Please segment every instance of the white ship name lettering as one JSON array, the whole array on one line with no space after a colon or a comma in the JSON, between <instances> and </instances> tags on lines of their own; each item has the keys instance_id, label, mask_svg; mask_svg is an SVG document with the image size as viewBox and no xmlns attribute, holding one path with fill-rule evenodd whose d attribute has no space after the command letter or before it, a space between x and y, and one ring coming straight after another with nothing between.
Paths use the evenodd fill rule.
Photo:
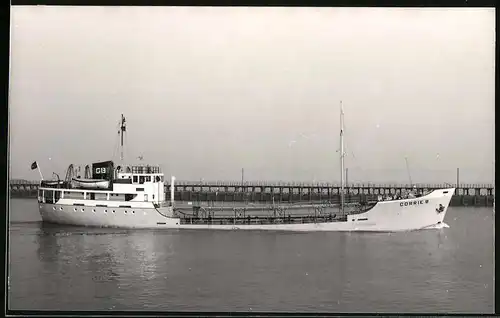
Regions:
<instances>
[{"instance_id":1,"label":"white ship name lettering","mask_svg":"<svg viewBox=\"0 0 500 318\"><path fill-rule=\"evenodd\" d=\"M95 171L97 174L105 174L106 172L106 168L104 167L102 168L96 168Z\"/></svg>"}]
</instances>

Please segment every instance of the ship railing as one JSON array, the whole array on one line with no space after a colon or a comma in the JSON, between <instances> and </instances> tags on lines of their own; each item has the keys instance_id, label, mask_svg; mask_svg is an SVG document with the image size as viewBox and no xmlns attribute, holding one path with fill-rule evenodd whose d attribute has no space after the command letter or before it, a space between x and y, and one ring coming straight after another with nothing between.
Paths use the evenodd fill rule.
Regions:
<instances>
[{"instance_id":1,"label":"ship railing","mask_svg":"<svg viewBox=\"0 0 500 318\"><path fill-rule=\"evenodd\" d=\"M158 173L162 173L160 166L156 165L119 165L115 168L120 172L131 173L143 174Z\"/></svg>"}]
</instances>

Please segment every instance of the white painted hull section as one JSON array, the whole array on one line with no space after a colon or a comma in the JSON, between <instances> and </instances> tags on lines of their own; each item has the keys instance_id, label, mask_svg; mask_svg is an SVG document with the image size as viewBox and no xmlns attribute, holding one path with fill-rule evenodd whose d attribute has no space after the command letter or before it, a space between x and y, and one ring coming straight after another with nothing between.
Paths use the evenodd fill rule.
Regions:
<instances>
[{"instance_id":1,"label":"white painted hull section","mask_svg":"<svg viewBox=\"0 0 500 318\"><path fill-rule=\"evenodd\" d=\"M118 207L76 206L57 203L53 204L39 203L40 213L44 222L81 226L156 229L162 228L169 229L201 229L224 230L263 230L286 231L377 231L384 232L407 231L435 227L442 224L455 189L441 189L419 198L379 202L370 210L361 214L349 215L346 222L305 223L301 224L241 224L233 225L181 224L180 219L163 215L172 215L172 207L158 208L159 212L152 207L140 207L128 208ZM442 205L441 212L436 211Z\"/></svg>"},{"instance_id":2,"label":"white painted hull section","mask_svg":"<svg viewBox=\"0 0 500 318\"><path fill-rule=\"evenodd\" d=\"M158 208L158 211L152 207L144 208L139 207L133 208L113 207L79 206L56 204L39 203L39 209L43 222L67 225L98 227L131 228L152 228L165 227L165 224L157 224L160 223L168 223L170 227L176 227L180 223L179 219L169 218L162 215L171 215L172 211L172 207L166 207Z\"/></svg>"}]
</instances>

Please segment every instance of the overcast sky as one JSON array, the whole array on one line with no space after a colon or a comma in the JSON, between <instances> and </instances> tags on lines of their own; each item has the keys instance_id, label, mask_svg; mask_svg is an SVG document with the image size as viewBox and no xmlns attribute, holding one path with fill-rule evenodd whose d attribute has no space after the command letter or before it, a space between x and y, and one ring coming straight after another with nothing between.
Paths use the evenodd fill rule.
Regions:
<instances>
[{"instance_id":1,"label":"overcast sky","mask_svg":"<svg viewBox=\"0 0 500 318\"><path fill-rule=\"evenodd\" d=\"M346 165L349 169L349 182L409 182L405 161L407 156L412 182L456 182L456 168L460 167L460 182L492 182L494 155L494 83L495 9L269 8L137 7L12 7L11 26L10 142L11 178L39 179L38 171L30 171L30 163L37 159L46 179L55 171L64 176L68 164L85 164L112 159L119 161L117 125L122 112L127 120L126 161L135 163L141 154L148 163L161 165L165 173L183 180L239 180L244 167L246 180L339 181L339 101L343 100L346 128Z\"/></svg>"}]
</instances>

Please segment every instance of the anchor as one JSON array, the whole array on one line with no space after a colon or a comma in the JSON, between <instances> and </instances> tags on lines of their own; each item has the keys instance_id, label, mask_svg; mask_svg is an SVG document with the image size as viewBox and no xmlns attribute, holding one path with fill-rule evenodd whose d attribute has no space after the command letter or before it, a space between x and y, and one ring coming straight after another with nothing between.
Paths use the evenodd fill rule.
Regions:
<instances>
[{"instance_id":1,"label":"anchor","mask_svg":"<svg viewBox=\"0 0 500 318\"><path fill-rule=\"evenodd\" d=\"M442 213L444 211L445 207L441 204L440 203L438 208L436 208L436 212L438 213Z\"/></svg>"}]
</instances>

